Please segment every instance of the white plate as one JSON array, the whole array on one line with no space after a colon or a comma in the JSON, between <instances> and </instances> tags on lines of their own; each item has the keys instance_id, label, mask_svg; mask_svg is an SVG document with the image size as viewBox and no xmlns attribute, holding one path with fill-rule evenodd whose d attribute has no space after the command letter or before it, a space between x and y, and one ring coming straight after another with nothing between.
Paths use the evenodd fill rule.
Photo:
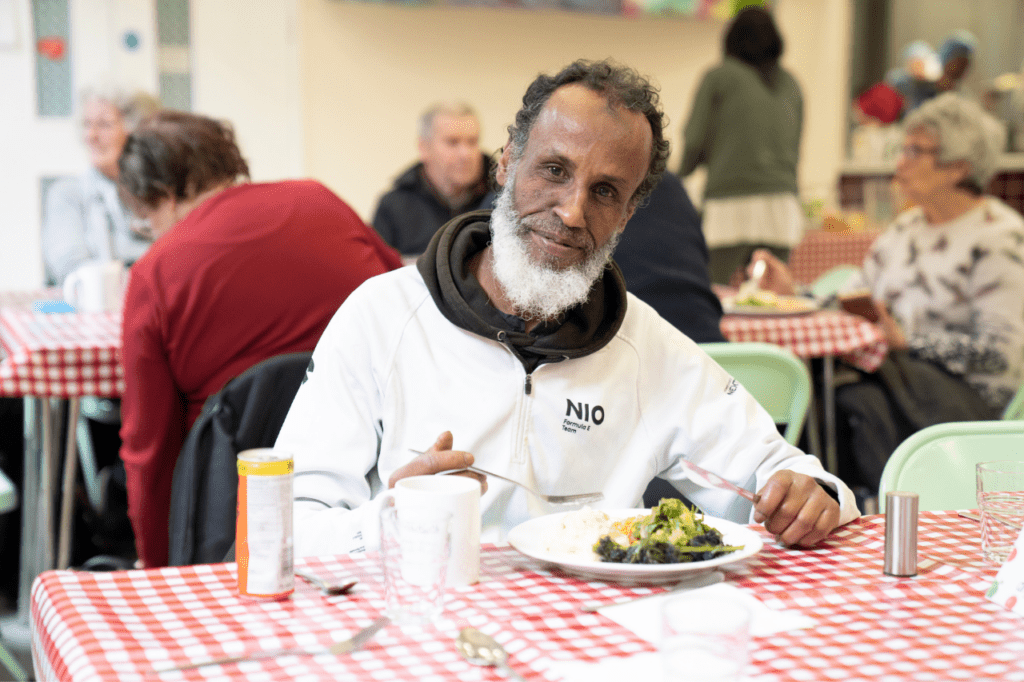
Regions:
<instances>
[{"instance_id":1,"label":"white plate","mask_svg":"<svg viewBox=\"0 0 1024 682\"><path fill-rule=\"evenodd\" d=\"M740 550L705 561L677 564L623 564L586 559L570 554L549 552L544 546L547 537L561 526L561 520L568 512L562 512L531 519L513 528L508 535L508 541L519 552L527 556L584 578L631 584L645 583L652 584L676 582L688 577L714 568L744 560L760 551L764 543L758 534L745 526L722 519L708 516L703 517L704 523L722 532L724 544L742 546ZM614 520L648 514L651 510L639 509L622 510L601 510Z\"/></svg>"}]
</instances>

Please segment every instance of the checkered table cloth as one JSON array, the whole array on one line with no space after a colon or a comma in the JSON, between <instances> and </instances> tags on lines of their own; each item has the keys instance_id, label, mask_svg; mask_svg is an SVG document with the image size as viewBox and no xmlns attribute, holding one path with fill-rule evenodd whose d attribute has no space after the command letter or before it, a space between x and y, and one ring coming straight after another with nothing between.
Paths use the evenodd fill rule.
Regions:
<instances>
[{"instance_id":1,"label":"checkered table cloth","mask_svg":"<svg viewBox=\"0 0 1024 682\"><path fill-rule=\"evenodd\" d=\"M791 251L788 263L794 281L803 284L810 284L827 271L838 265L861 265L871 245L881 232L877 230L848 230L840 231L820 229L814 229L806 232L801 240Z\"/></svg>"},{"instance_id":2,"label":"checkered table cloth","mask_svg":"<svg viewBox=\"0 0 1024 682\"><path fill-rule=\"evenodd\" d=\"M721 321L721 331L728 340L734 342L767 342L785 347L801 358L839 356L854 366L869 372L875 371L884 359L889 348L879 327L858 316L841 311L824 310L804 315L725 315Z\"/></svg>"},{"instance_id":3,"label":"checkered table cloth","mask_svg":"<svg viewBox=\"0 0 1024 682\"><path fill-rule=\"evenodd\" d=\"M70 313L48 314L38 313L24 307L12 306L0 308L0 345L3 349L0 359L0 396L27 396L68 398L86 396L117 398L124 392L123 370L119 360L121 341L121 313Z\"/></svg>"},{"instance_id":4,"label":"checkered table cloth","mask_svg":"<svg viewBox=\"0 0 1024 682\"><path fill-rule=\"evenodd\" d=\"M471 666L458 656L452 642L459 629L468 624L490 633L510 651L510 663L529 680L559 681L558 662L600 660L654 651L656 647L601 614L581 612L581 606L612 603L665 590L664 586L632 587L577 579L529 560L507 546L484 545L480 584L452 591L439 625L421 629L386 628L359 652L344 656L286 657L156 675L148 674L155 663L179 662L279 647L327 645L369 624L383 609L381 573L371 556L309 558L299 563L332 581L352 574L361 581L351 595L326 598L299 579L293 597L275 602L250 602L238 598L234 563L109 573L54 571L41 574L32 588L33 658L41 680L309 680L332 679L385 680L503 680L494 670ZM950 512L924 512L920 517L918 577L899 579L882 575L884 517L865 517L847 525L814 550L784 549L767 537L763 552L727 573L727 581L759 597L768 607L799 612L816 619L817 627L756 638L747 678L758 682L820 680L1024 680L1024 620L983 598L996 570L980 562L979 526Z\"/></svg>"}]
</instances>

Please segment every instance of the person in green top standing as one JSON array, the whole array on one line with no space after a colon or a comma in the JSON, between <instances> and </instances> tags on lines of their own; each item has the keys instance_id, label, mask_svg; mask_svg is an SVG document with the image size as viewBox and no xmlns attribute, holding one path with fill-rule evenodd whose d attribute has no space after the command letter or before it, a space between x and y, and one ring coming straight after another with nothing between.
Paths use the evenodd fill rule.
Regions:
<instances>
[{"instance_id":1,"label":"person in green top standing","mask_svg":"<svg viewBox=\"0 0 1024 682\"><path fill-rule=\"evenodd\" d=\"M707 167L703 212L704 233L710 252L710 274L713 282L726 284L737 269L745 266L756 248L767 248L785 262L792 246L798 242L804 230L803 215L797 196L796 169L799 155L803 102L800 88L794 77L777 63L783 51L783 40L770 13L760 7L749 7L737 14L725 33L723 62L706 73L698 89L684 132L684 153L679 175L685 177L701 164Z\"/></svg>"}]
</instances>

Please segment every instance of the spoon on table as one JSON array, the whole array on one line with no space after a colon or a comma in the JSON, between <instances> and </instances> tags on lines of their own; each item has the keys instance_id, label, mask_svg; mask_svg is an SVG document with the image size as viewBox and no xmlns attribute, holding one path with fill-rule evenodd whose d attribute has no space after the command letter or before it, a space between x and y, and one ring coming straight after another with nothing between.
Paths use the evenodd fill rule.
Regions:
<instances>
[{"instance_id":1,"label":"spoon on table","mask_svg":"<svg viewBox=\"0 0 1024 682\"><path fill-rule=\"evenodd\" d=\"M511 678L520 682L525 682L524 678L517 672L507 665L508 654L498 642L488 635L472 627L467 627L462 629L456 639L456 647L462 656L471 664L483 666L492 666L503 672Z\"/></svg>"},{"instance_id":2,"label":"spoon on table","mask_svg":"<svg viewBox=\"0 0 1024 682\"><path fill-rule=\"evenodd\" d=\"M294 570L295 575L302 578L320 590L321 594L328 596L334 596L348 593L359 581L352 580L337 584L330 584L313 574L300 570Z\"/></svg>"}]
</instances>

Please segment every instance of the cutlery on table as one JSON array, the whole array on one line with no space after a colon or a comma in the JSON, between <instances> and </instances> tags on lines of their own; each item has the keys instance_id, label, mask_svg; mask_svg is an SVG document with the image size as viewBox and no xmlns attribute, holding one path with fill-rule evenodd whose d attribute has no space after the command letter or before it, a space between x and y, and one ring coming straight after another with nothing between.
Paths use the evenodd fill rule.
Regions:
<instances>
[{"instance_id":1,"label":"cutlery on table","mask_svg":"<svg viewBox=\"0 0 1024 682\"><path fill-rule=\"evenodd\" d=\"M461 468L437 473L446 475L458 473L462 471L469 471L509 482L522 488L545 502L556 505L569 505L584 504L602 501L605 496L600 492L562 495L552 495L541 493L520 482L473 466ZM420 455L427 453L410 448L410 451Z\"/></svg>"},{"instance_id":2,"label":"cutlery on table","mask_svg":"<svg viewBox=\"0 0 1024 682\"><path fill-rule=\"evenodd\" d=\"M524 678L507 664L508 655L504 648L498 642L488 635L472 627L467 627L462 629L456 639L456 647L462 656L471 664L483 666L492 666L503 672L510 678L519 682L525 682Z\"/></svg>"},{"instance_id":3,"label":"cutlery on table","mask_svg":"<svg viewBox=\"0 0 1024 682\"><path fill-rule=\"evenodd\" d=\"M304 571L296 569L294 575L305 580L318 589L325 596L333 596L346 594L359 582L355 580L348 580L344 582L336 584L331 584L327 582L315 575Z\"/></svg>"},{"instance_id":4,"label":"cutlery on table","mask_svg":"<svg viewBox=\"0 0 1024 682\"><path fill-rule=\"evenodd\" d=\"M1024 527L1020 523L1007 519L1002 519L998 517L994 517L997 522L1017 530L1022 530ZM958 511L958 516L981 523L981 516L971 513L962 511Z\"/></svg>"},{"instance_id":5,"label":"cutlery on table","mask_svg":"<svg viewBox=\"0 0 1024 682\"><path fill-rule=\"evenodd\" d=\"M582 611L590 613L597 612L603 608L627 604L631 604L648 599L659 597L665 597L675 593L700 588L719 583L724 581L724 575L721 571L711 570L688 579L673 586L664 592L656 593L622 601L584 607Z\"/></svg>"},{"instance_id":6,"label":"cutlery on table","mask_svg":"<svg viewBox=\"0 0 1024 682\"><path fill-rule=\"evenodd\" d=\"M750 501L755 504L760 500L760 496L740 487L701 467L685 459L679 458L680 465L686 470L689 480L699 486L707 488L719 488L731 491Z\"/></svg>"},{"instance_id":7,"label":"cutlery on table","mask_svg":"<svg viewBox=\"0 0 1024 682\"><path fill-rule=\"evenodd\" d=\"M159 673L171 671L191 669L214 665L220 665L260 659L288 656L312 656L325 654L336 655L341 655L357 651L378 632L390 623L390 619L386 616L381 616L368 626L364 628L348 639L337 642L327 647L313 648L294 648L258 651L242 655L202 660L181 665L161 666L154 667L154 672Z\"/></svg>"}]
</instances>

